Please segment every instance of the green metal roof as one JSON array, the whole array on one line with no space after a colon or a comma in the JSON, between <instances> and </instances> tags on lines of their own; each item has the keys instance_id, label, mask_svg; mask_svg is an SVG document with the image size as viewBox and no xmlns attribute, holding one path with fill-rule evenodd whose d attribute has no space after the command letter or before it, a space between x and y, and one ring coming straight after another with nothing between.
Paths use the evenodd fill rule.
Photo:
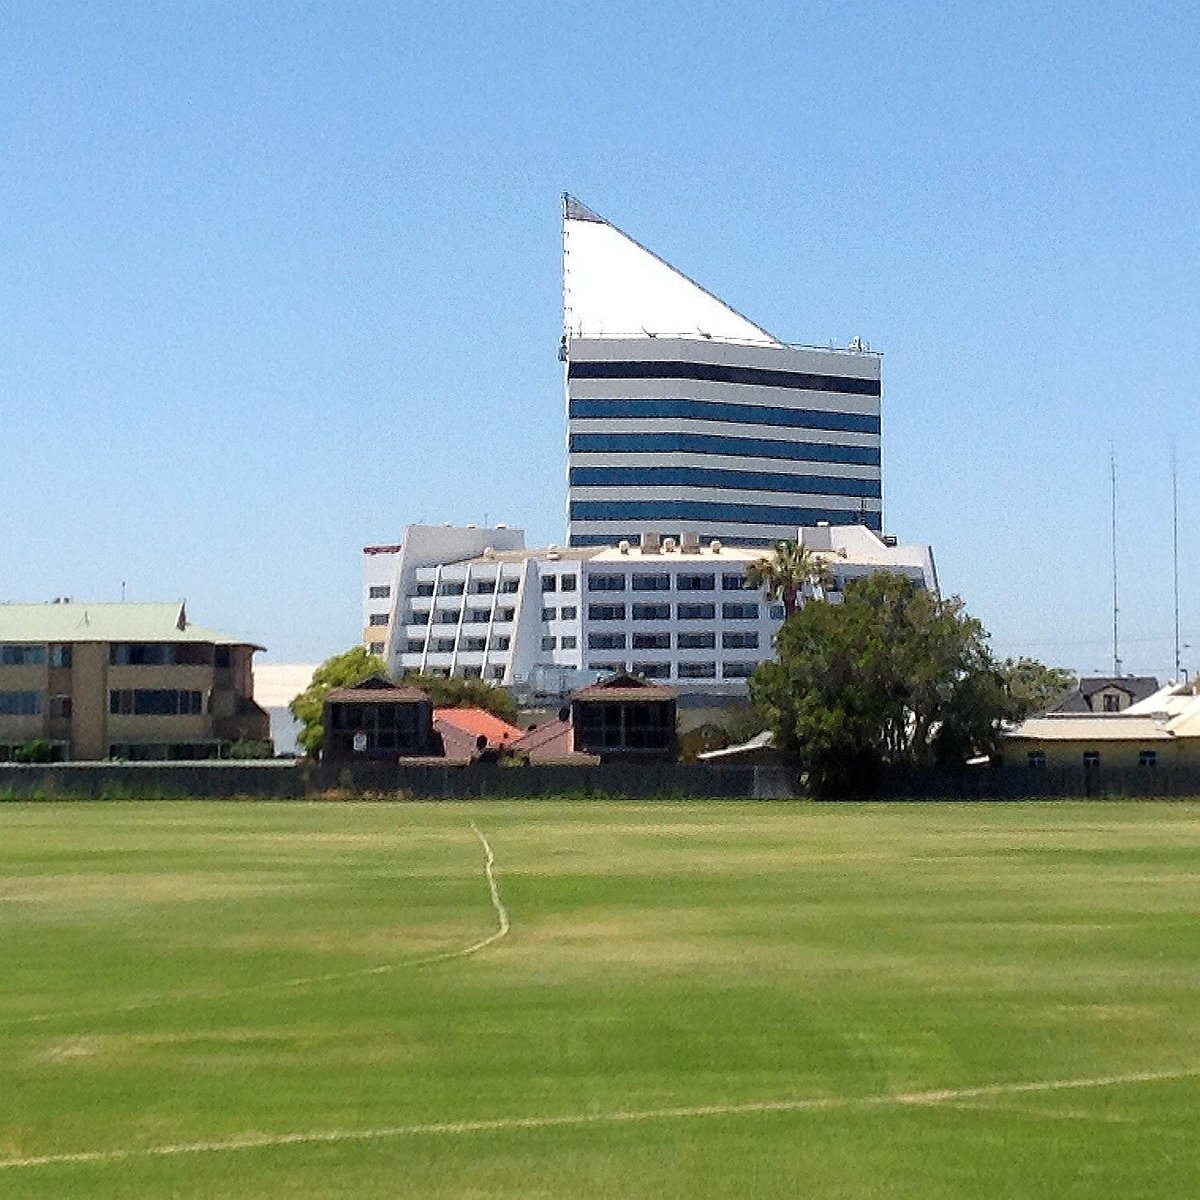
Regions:
<instances>
[{"instance_id":1,"label":"green metal roof","mask_svg":"<svg viewBox=\"0 0 1200 1200\"><path fill-rule=\"evenodd\" d=\"M209 643L219 645L255 645L246 641L188 622L183 602L149 603L132 602L102 603L58 601L41 603L0 603L0 643L159 642Z\"/></svg>"}]
</instances>

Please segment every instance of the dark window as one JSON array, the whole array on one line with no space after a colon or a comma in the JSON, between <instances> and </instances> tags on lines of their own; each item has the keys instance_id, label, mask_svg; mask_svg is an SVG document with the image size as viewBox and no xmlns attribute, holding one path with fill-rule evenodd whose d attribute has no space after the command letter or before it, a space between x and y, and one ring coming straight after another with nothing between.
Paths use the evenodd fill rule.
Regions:
<instances>
[{"instance_id":1,"label":"dark window","mask_svg":"<svg viewBox=\"0 0 1200 1200\"><path fill-rule=\"evenodd\" d=\"M1121 697L1117 694L1107 693L1103 695L1103 712L1117 712L1121 711Z\"/></svg>"},{"instance_id":2,"label":"dark window","mask_svg":"<svg viewBox=\"0 0 1200 1200\"><path fill-rule=\"evenodd\" d=\"M451 609L438 610L437 617L437 624L457 624L461 615L457 610Z\"/></svg>"},{"instance_id":3,"label":"dark window","mask_svg":"<svg viewBox=\"0 0 1200 1200\"><path fill-rule=\"evenodd\" d=\"M716 662L679 662L678 667L678 678L683 679L711 679L716 677Z\"/></svg>"},{"instance_id":4,"label":"dark window","mask_svg":"<svg viewBox=\"0 0 1200 1200\"><path fill-rule=\"evenodd\" d=\"M495 650L504 651L508 650L510 646L510 637L506 635L492 637L491 648Z\"/></svg>"},{"instance_id":5,"label":"dark window","mask_svg":"<svg viewBox=\"0 0 1200 1200\"><path fill-rule=\"evenodd\" d=\"M715 590L715 576L711 574L679 574L677 581L677 591L710 591Z\"/></svg>"},{"instance_id":6,"label":"dark window","mask_svg":"<svg viewBox=\"0 0 1200 1200\"><path fill-rule=\"evenodd\" d=\"M552 621L557 619L557 609L548 607L542 609L541 617L542 621Z\"/></svg>"},{"instance_id":7,"label":"dark window","mask_svg":"<svg viewBox=\"0 0 1200 1200\"><path fill-rule=\"evenodd\" d=\"M566 650L574 650L577 646L577 640L575 636L568 635L561 638L561 649Z\"/></svg>"},{"instance_id":8,"label":"dark window","mask_svg":"<svg viewBox=\"0 0 1200 1200\"><path fill-rule=\"evenodd\" d=\"M748 585L744 574L740 573L725 573L722 577L722 590L729 591L745 590Z\"/></svg>"},{"instance_id":9,"label":"dark window","mask_svg":"<svg viewBox=\"0 0 1200 1200\"><path fill-rule=\"evenodd\" d=\"M28 691L0 691L0 716L34 716L41 715L43 710L43 694L38 691L26 690Z\"/></svg>"},{"instance_id":10,"label":"dark window","mask_svg":"<svg viewBox=\"0 0 1200 1200\"><path fill-rule=\"evenodd\" d=\"M715 616L715 604L684 604L680 603L677 609L677 615L679 620L712 620Z\"/></svg>"},{"instance_id":11,"label":"dark window","mask_svg":"<svg viewBox=\"0 0 1200 1200\"><path fill-rule=\"evenodd\" d=\"M726 620L757 620L761 614L758 604L746 603L727 603L722 605L722 617Z\"/></svg>"},{"instance_id":12,"label":"dark window","mask_svg":"<svg viewBox=\"0 0 1200 1200\"><path fill-rule=\"evenodd\" d=\"M560 609L559 614L561 620L574 620L577 616L577 610L576 606L565 606Z\"/></svg>"},{"instance_id":13,"label":"dark window","mask_svg":"<svg viewBox=\"0 0 1200 1200\"><path fill-rule=\"evenodd\" d=\"M448 653L454 651L455 639L451 638L440 638L435 640L435 651L439 653Z\"/></svg>"},{"instance_id":14,"label":"dark window","mask_svg":"<svg viewBox=\"0 0 1200 1200\"><path fill-rule=\"evenodd\" d=\"M444 596L461 596L464 592L464 583L460 581L444 581L439 585L438 594Z\"/></svg>"},{"instance_id":15,"label":"dark window","mask_svg":"<svg viewBox=\"0 0 1200 1200\"><path fill-rule=\"evenodd\" d=\"M1084 751L1082 757L1085 768L1097 768L1100 766L1101 756L1099 751Z\"/></svg>"},{"instance_id":16,"label":"dark window","mask_svg":"<svg viewBox=\"0 0 1200 1200\"><path fill-rule=\"evenodd\" d=\"M432 582L418 582L415 587L415 596L420 597L432 597L434 593L434 586Z\"/></svg>"},{"instance_id":17,"label":"dark window","mask_svg":"<svg viewBox=\"0 0 1200 1200\"><path fill-rule=\"evenodd\" d=\"M487 623L490 618L490 611L486 609L470 609L466 615L466 621L470 623Z\"/></svg>"},{"instance_id":18,"label":"dark window","mask_svg":"<svg viewBox=\"0 0 1200 1200\"><path fill-rule=\"evenodd\" d=\"M543 593L556 592L558 584L557 576L551 575L544 575L541 579L541 587Z\"/></svg>"},{"instance_id":19,"label":"dark window","mask_svg":"<svg viewBox=\"0 0 1200 1200\"><path fill-rule=\"evenodd\" d=\"M19 645L5 645L0 648L0 665L7 666L34 666L47 664L47 646Z\"/></svg>"},{"instance_id":20,"label":"dark window","mask_svg":"<svg viewBox=\"0 0 1200 1200\"><path fill-rule=\"evenodd\" d=\"M728 679L739 678L747 678L751 676L757 664L753 662L724 662L722 668L722 677Z\"/></svg>"},{"instance_id":21,"label":"dark window","mask_svg":"<svg viewBox=\"0 0 1200 1200\"><path fill-rule=\"evenodd\" d=\"M518 592L519 588L519 580L513 579L506 579L501 582L500 591L503 594L514 594Z\"/></svg>"},{"instance_id":22,"label":"dark window","mask_svg":"<svg viewBox=\"0 0 1200 1200\"><path fill-rule=\"evenodd\" d=\"M634 649L670 649L670 634L666 632L655 632L651 633L635 632L632 637L632 645Z\"/></svg>"},{"instance_id":23,"label":"dark window","mask_svg":"<svg viewBox=\"0 0 1200 1200\"><path fill-rule=\"evenodd\" d=\"M626 606L622 604L590 604L588 610L589 621L611 621L624 620L626 616Z\"/></svg>"},{"instance_id":24,"label":"dark window","mask_svg":"<svg viewBox=\"0 0 1200 1200\"><path fill-rule=\"evenodd\" d=\"M715 631L691 633L682 632L677 635L677 649L715 649L716 641Z\"/></svg>"},{"instance_id":25,"label":"dark window","mask_svg":"<svg viewBox=\"0 0 1200 1200\"><path fill-rule=\"evenodd\" d=\"M382 642L370 642L368 645L368 650L370 654L377 656L383 656L385 648L385 644Z\"/></svg>"},{"instance_id":26,"label":"dark window","mask_svg":"<svg viewBox=\"0 0 1200 1200\"><path fill-rule=\"evenodd\" d=\"M49 665L54 668L70 668L72 664L72 645L54 645L49 648Z\"/></svg>"},{"instance_id":27,"label":"dark window","mask_svg":"<svg viewBox=\"0 0 1200 1200\"><path fill-rule=\"evenodd\" d=\"M72 698L68 695L58 695L50 697L49 708L49 716L53 719L69 719L72 714Z\"/></svg>"},{"instance_id":28,"label":"dark window","mask_svg":"<svg viewBox=\"0 0 1200 1200\"><path fill-rule=\"evenodd\" d=\"M411 653L419 653L423 651L425 646L424 640L420 639L408 639L406 643L406 652Z\"/></svg>"},{"instance_id":29,"label":"dark window","mask_svg":"<svg viewBox=\"0 0 1200 1200\"><path fill-rule=\"evenodd\" d=\"M769 615L772 620L783 620L786 615L786 610L784 605L780 604L772 604L769 609Z\"/></svg>"},{"instance_id":30,"label":"dark window","mask_svg":"<svg viewBox=\"0 0 1200 1200\"><path fill-rule=\"evenodd\" d=\"M496 619L499 622L512 622L516 611L512 608L501 608L497 610Z\"/></svg>"},{"instance_id":31,"label":"dark window","mask_svg":"<svg viewBox=\"0 0 1200 1200\"><path fill-rule=\"evenodd\" d=\"M588 635L588 649L593 650L602 650L625 649L626 645L626 637L624 633L613 633L609 634L593 633Z\"/></svg>"},{"instance_id":32,"label":"dark window","mask_svg":"<svg viewBox=\"0 0 1200 1200\"><path fill-rule=\"evenodd\" d=\"M428 611L413 611L410 623L416 625L428 625L430 615Z\"/></svg>"},{"instance_id":33,"label":"dark window","mask_svg":"<svg viewBox=\"0 0 1200 1200\"><path fill-rule=\"evenodd\" d=\"M560 589L564 592L572 592L576 590L577 586L577 577L573 574L561 576L560 583Z\"/></svg>"},{"instance_id":34,"label":"dark window","mask_svg":"<svg viewBox=\"0 0 1200 1200\"><path fill-rule=\"evenodd\" d=\"M670 574L664 573L634 573L632 577L632 590L637 591L669 591L671 584Z\"/></svg>"},{"instance_id":35,"label":"dark window","mask_svg":"<svg viewBox=\"0 0 1200 1200\"><path fill-rule=\"evenodd\" d=\"M127 644L115 643L109 647L109 665L130 666L210 665L214 662L213 648L209 645L193 643L176 644L170 643ZM386 624L386 614L383 619Z\"/></svg>"},{"instance_id":36,"label":"dark window","mask_svg":"<svg viewBox=\"0 0 1200 1200\"><path fill-rule=\"evenodd\" d=\"M369 587L368 595L370 599L385 599L390 597L390 585L374 585Z\"/></svg>"},{"instance_id":37,"label":"dark window","mask_svg":"<svg viewBox=\"0 0 1200 1200\"><path fill-rule=\"evenodd\" d=\"M659 604L635 603L632 607L632 618L636 621L666 621L670 619L670 604Z\"/></svg>"},{"instance_id":38,"label":"dark window","mask_svg":"<svg viewBox=\"0 0 1200 1200\"><path fill-rule=\"evenodd\" d=\"M662 662L658 663L643 663L633 662L633 673L648 679L655 678L665 679L670 677L670 664Z\"/></svg>"},{"instance_id":39,"label":"dark window","mask_svg":"<svg viewBox=\"0 0 1200 1200\"><path fill-rule=\"evenodd\" d=\"M198 715L203 712L201 691L170 689L119 689L110 692L110 713L119 715L158 716Z\"/></svg>"},{"instance_id":40,"label":"dark window","mask_svg":"<svg viewBox=\"0 0 1200 1200\"><path fill-rule=\"evenodd\" d=\"M590 575L588 579L588 591L623 591L626 587L626 577L622 574L617 575Z\"/></svg>"},{"instance_id":41,"label":"dark window","mask_svg":"<svg viewBox=\"0 0 1200 1200\"><path fill-rule=\"evenodd\" d=\"M541 646L543 651L555 651L557 639L553 636L547 636L542 638Z\"/></svg>"},{"instance_id":42,"label":"dark window","mask_svg":"<svg viewBox=\"0 0 1200 1200\"><path fill-rule=\"evenodd\" d=\"M214 664L217 669L229 669L232 664L232 653L230 647L217 647L214 651Z\"/></svg>"},{"instance_id":43,"label":"dark window","mask_svg":"<svg viewBox=\"0 0 1200 1200\"><path fill-rule=\"evenodd\" d=\"M494 594L496 586L495 579L490 580L477 580L472 585L472 594L483 595Z\"/></svg>"},{"instance_id":44,"label":"dark window","mask_svg":"<svg viewBox=\"0 0 1200 1200\"><path fill-rule=\"evenodd\" d=\"M463 676L466 678L481 678L482 674L482 668L479 666L465 666L463 669Z\"/></svg>"},{"instance_id":45,"label":"dark window","mask_svg":"<svg viewBox=\"0 0 1200 1200\"><path fill-rule=\"evenodd\" d=\"M482 637L473 637L465 639L465 649L470 652L480 652L486 650L486 639Z\"/></svg>"},{"instance_id":46,"label":"dark window","mask_svg":"<svg viewBox=\"0 0 1200 1200\"><path fill-rule=\"evenodd\" d=\"M382 626L388 624L389 618L389 613L373 613L369 615L369 626L374 627Z\"/></svg>"},{"instance_id":47,"label":"dark window","mask_svg":"<svg viewBox=\"0 0 1200 1200\"><path fill-rule=\"evenodd\" d=\"M722 646L726 649L757 649L759 645L758 633L749 631L727 631L722 632Z\"/></svg>"},{"instance_id":48,"label":"dark window","mask_svg":"<svg viewBox=\"0 0 1200 1200\"><path fill-rule=\"evenodd\" d=\"M1040 750L1033 750L1028 752L1027 759L1028 765L1031 769L1040 770L1044 770L1046 766L1046 756L1044 751Z\"/></svg>"},{"instance_id":49,"label":"dark window","mask_svg":"<svg viewBox=\"0 0 1200 1200\"><path fill-rule=\"evenodd\" d=\"M1139 756L1139 767L1156 767L1157 763L1157 751L1145 749L1140 751Z\"/></svg>"}]
</instances>

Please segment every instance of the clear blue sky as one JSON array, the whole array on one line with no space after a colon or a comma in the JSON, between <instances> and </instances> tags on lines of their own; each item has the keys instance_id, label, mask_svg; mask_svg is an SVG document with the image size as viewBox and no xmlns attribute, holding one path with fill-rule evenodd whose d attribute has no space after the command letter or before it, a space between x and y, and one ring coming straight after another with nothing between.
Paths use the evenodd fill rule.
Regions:
<instances>
[{"instance_id":1,"label":"clear blue sky","mask_svg":"<svg viewBox=\"0 0 1200 1200\"><path fill-rule=\"evenodd\" d=\"M1200 665L1196 469L1200 307L1200 41L1191 5L707 4L37 3L27 0L0 13L0 377L5 418L0 599L109 598L187 598L193 618L264 642L274 661L321 659L358 638L361 545L396 539L407 521L510 521L538 542L563 540L564 466L558 193L567 189L781 337L816 344L862 335L885 354L885 522L901 539L933 543L946 591L961 593L1004 654L1024 651L1090 672L1110 663L1108 449L1115 445L1120 476L1123 651L1126 669L1164 674L1171 668L1170 443L1180 452L1183 619L1189 667Z\"/></svg>"}]
</instances>

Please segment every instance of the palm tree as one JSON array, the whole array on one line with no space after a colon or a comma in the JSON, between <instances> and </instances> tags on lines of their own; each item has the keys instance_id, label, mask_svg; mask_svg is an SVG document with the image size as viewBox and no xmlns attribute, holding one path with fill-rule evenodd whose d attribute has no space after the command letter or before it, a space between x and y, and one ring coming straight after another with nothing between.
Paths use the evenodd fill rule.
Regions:
<instances>
[{"instance_id":1,"label":"palm tree","mask_svg":"<svg viewBox=\"0 0 1200 1200\"><path fill-rule=\"evenodd\" d=\"M831 575L825 561L808 548L789 540L780 540L775 543L771 554L753 561L746 566L746 578L751 587L762 589L770 603L781 599L786 618L792 616L798 607L806 590L812 595L818 587L825 589L831 581Z\"/></svg>"}]
</instances>

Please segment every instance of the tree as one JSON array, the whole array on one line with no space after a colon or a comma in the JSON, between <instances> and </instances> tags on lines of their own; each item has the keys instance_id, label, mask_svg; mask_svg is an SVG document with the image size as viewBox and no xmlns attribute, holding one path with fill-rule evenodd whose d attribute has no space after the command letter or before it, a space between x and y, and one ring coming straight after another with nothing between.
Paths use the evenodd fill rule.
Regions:
<instances>
[{"instance_id":1,"label":"tree","mask_svg":"<svg viewBox=\"0 0 1200 1200\"><path fill-rule=\"evenodd\" d=\"M302 725L297 740L307 754L314 757L319 753L323 742L323 711L326 694L335 687L351 686L373 677L387 677L387 671L383 660L369 652L361 645L328 659L317 668L308 687L288 704L292 715Z\"/></svg>"},{"instance_id":2,"label":"tree","mask_svg":"<svg viewBox=\"0 0 1200 1200\"><path fill-rule=\"evenodd\" d=\"M518 708L511 695L502 688L474 678L450 677L407 672L400 681L405 685L420 688L429 696L435 707L480 707L512 725L518 722Z\"/></svg>"},{"instance_id":3,"label":"tree","mask_svg":"<svg viewBox=\"0 0 1200 1200\"><path fill-rule=\"evenodd\" d=\"M998 664L997 669L1002 677L1013 707L1013 720L1022 720L1031 715L1044 711L1075 687L1078 681L1074 673L1065 668L1049 667L1035 659L1023 656L1016 660L1009 658Z\"/></svg>"},{"instance_id":4,"label":"tree","mask_svg":"<svg viewBox=\"0 0 1200 1200\"><path fill-rule=\"evenodd\" d=\"M880 571L847 584L842 605L809 604L786 621L778 637L778 658L757 667L750 685L752 702L768 717L779 747L802 758L813 794L827 798L869 792L880 769L887 765L921 766L963 764L970 755L998 753L1001 722L1016 719L1017 711L1004 675L991 658L983 625L967 615L959 598L939 599L903 575Z\"/></svg>"},{"instance_id":5,"label":"tree","mask_svg":"<svg viewBox=\"0 0 1200 1200\"><path fill-rule=\"evenodd\" d=\"M786 618L790 618L798 608L806 590L812 594L818 586L824 588L831 580L825 561L808 548L786 539L775 542L771 555L754 560L746 566L746 578L751 587L763 590L769 602L782 601Z\"/></svg>"}]
</instances>

